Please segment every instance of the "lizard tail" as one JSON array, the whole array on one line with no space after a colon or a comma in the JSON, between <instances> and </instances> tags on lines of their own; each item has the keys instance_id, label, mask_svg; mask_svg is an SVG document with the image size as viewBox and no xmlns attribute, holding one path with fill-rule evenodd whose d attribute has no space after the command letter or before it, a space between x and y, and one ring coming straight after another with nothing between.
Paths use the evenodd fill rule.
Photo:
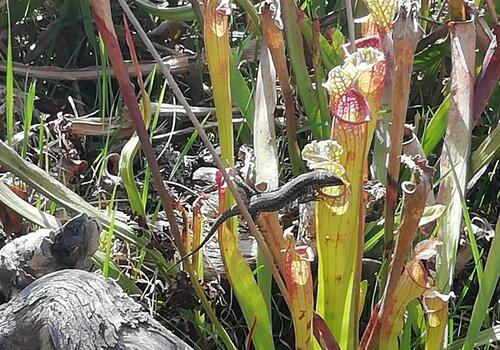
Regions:
<instances>
[{"instance_id":1,"label":"lizard tail","mask_svg":"<svg viewBox=\"0 0 500 350\"><path fill-rule=\"evenodd\" d=\"M209 232L202 241L194 250L182 257L181 258L174 266L177 266L181 263L185 261L201 250L210 240L215 234L217 231L218 227L222 225L230 216L228 216L225 212L218 216L211 227Z\"/></svg>"}]
</instances>

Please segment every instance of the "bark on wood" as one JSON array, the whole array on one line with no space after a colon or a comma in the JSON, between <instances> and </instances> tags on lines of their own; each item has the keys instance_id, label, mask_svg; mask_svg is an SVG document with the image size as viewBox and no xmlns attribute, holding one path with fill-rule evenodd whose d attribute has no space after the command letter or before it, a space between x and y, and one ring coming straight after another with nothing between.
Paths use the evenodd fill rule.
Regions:
<instances>
[{"instance_id":1,"label":"bark on wood","mask_svg":"<svg viewBox=\"0 0 500 350\"><path fill-rule=\"evenodd\" d=\"M47 275L33 282L8 303L0 306L0 349L7 350L49 349L80 350L113 349L141 350L154 349L191 349L191 347L162 326L147 313L111 280L89 272L78 270L62 270Z\"/></svg>"},{"instance_id":2,"label":"bark on wood","mask_svg":"<svg viewBox=\"0 0 500 350\"><path fill-rule=\"evenodd\" d=\"M80 214L69 221L59 230L41 229L18 238L4 246L0 251L0 291L7 300L37 279L49 273L67 268L74 268L88 270L92 267L91 259L98 247L99 231L96 221L90 218L85 214Z\"/></svg>"},{"instance_id":3,"label":"bark on wood","mask_svg":"<svg viewBox=\"0 0 500 350\"><path fill-rule=\"evenodd\" d=\"M76 349L192 349L188 345L158 323L112 281L101 276L75 269L91 269L91 258L97 249L99 236L98 223L83 213L69 221L58 231L42 229L14 240L0 250L0 290L7 299L14 297L11 301L0 306L0 350L55 349L71 350ZM77 268L71 270L65 268Z\"/></svg>"}]
</instances>

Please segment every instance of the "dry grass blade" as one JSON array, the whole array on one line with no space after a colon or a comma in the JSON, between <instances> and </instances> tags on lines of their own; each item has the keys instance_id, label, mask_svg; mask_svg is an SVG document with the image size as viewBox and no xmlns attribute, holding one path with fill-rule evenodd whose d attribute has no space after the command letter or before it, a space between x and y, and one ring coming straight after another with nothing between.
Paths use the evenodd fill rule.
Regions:
<instances>
[{"instance_id":1,"label":"dry grass blade","mask_svg":"<svg viewBox=\"0 0 500 350\"><path fill-rule=\"evenodd\" d=\"M285 54L285 45L282 32L277 26L274 18L273 20L269 5L264 5L262 12L261 18L264 38L271 53L281 86L285 107L285 111L286 119L288 148L290 161L294 175L300 174L303 170L303 163L300 157L300 150L297 139L297 123L295 113L295 101L288 71L287 60Z\"/></svg>"},{"instance_id":2,"label":"dry grass blade","mask_svg":"<svg viewBox=\"0 0 500 350\"><path fill-rule=\"evenodd\" d=\"M268 48L264 41L262 41L261 47L258 73L254 101L255 99L254 138L255 161L256 173L256 183L266 182L268 186L267 190L272 190L278 188L278 152L276 144L276 138L274 118L277 97L276 90L276 71Z\"/></svg>"},{"instance_id":3,"label":"dry grass blade","mask_svg":"<svg viewBox=\"0 0 500 350\"><path fill-rule=\"evenodd\" d=\"M261 43L260 55L254 99L255 102L253 126L253 141L255 157L255 171L256 175L255 184L267 183L267 190L273 190L278 187L279 171L279 160L275 128L274 116L277 102L276 83L276 70L273 63L271 54L264 40ZM257 278L267 304L268 309L271 310L272 285L272 277L268 267L261 263L260 254L258 257ZM270 245L269 236L266 241L272 252L274 248ZM275 262L278 255L274 252ZM276 217L276 214L270 214Z\"/></svg>"},{"instance_id":4,"label":"dry grass blade","mask_svg":"<svg viewBox=\"0 0 500 350\"><path fill-rule=\"evenodd\" d=\"M402 7L394 25L393 35L394 45L394 70L392 78L391 101L392 99L392 115L390 131L390 136L391 142L389 152L389 160L387 176L387 191L386 198L385 219L386 217L384 240L384 258L388 259L392 249L394 225L394 218L397 202L398 187L400 164L400 158L402 147L405 120L407 112L411 78L413 57L418 40L422 37L422 33L417 21L417 14L412 7L409 11L404 7Z\"/></svg>"},{"instance_id":5,"label":"dry grass blade","mask_svg":"<svg viewBox=\"0 0 500 350\"><path fill-rule=\"evenodd\" d=\"M17 62L13 62L13 74L17 76L34 78L42 80L71 81L77 81L94 80L102 78L104 74L108 74L112 77L116 77L116 73L113 68L109 68L107 73L99 66L94 66L82 68L65 68L50 66L33 66L24 64ZM171 65L173 73L180 74L188 72L190 66L190 62L194 57L191 55L178 56L166 58L165 61L167 64ZM150 74L158 65L153 62L141 62L140 66L142 74ZM127 72L130 77L136 76L136 72L131 65L127 65ZM5 63L0 63L0 71L7 72L7 67Z\"/></svg>"},{"instance_id":6,"label":"dry grass blade","mask_svg":"<svg viewBox=\"0 0 500 350\"><path fill-rule=\"evenodd\" d=\"M131 117L145 155L151 168L153 179L168 219L170 226L170 231L176 243L177 248L183 253L181 236L176 222L176 218L173 211L174 201L164 184L155 155L138 106L134 92L127 73L126 68L117 39L108 29L113 22L105 24L106 20L103 21L100 17L101 13L106 13L106 11L99 12L99 7L93 8L94 20L106 44L106 49L111 62L117 73L117 79L121 89L122 95Z\"/></svg>"},{"instance_id":7,"label":"dry grass blade","mask_svg":"<svg viewBox=\"0 0 500 350\"><path fill-rule=\"evenodd\" d=\"M235 200L241 211L243 216L247 222L252 233L256 238L264 258L266 262L271 269L274 278L285 300L289 304L289 296L284 282L274 264L272 256L261 233L257 228L243 200L239 194L231 178L223 166L214 147L196 117L193 113L186 99L182 93L178 85L173 78L168 66L163 63L161 58L135 17L127 5L123 0L117 0L120 4L140 36L143 40L158 64L163 75L164 75L178 100L185 109L191 121L198 131L202 141L214 158L214 162L221 172Z\"/></svg>"},{"instance_id":8,"label":"dry grass blade","mask_svg":"<svg viewBox=\"0 0 500 350\"><path fill-rule=\"evenodd\" d=\"M440 185L438 200L448 207L438 235L444 243L442 251L438 256L437 265L437 282L442 291L449 291L452 284L456 253L460 235L460 227L462 219L462 206L459 193L464 193L466 184L470 144L472 116L472 102L474 89L475 45L475 25L473 20L464 22L451 23L450 28L452 48L452 62L453 66L451 78L450 107L447 130L443 142L448 146L443 148L440 164L440 173L444 177ZM452 170L456 173L458 183L455 182Z\"/></svg>"},{"instance_id":9,"label":"dry grass blade","mask_svg":"<svg viewBox=\"0 0 500 350\"><path fill-rule=\"evenodd\" d=\"M58 229L61 225L58 219L52 215L42 211L31 205L27 202L14 193L4 182L0 181L0 201L5 205L26 219L35 224L43 228Z\"/></svg>"},{"instance_id":10,"label":"dry grass blade","mask_svg":"<svg viewBox=\"0 0 500 350\"><path fill-rule=\"evenodd\" d=\"M500 77L500 23L497 23L493 31L494 38L491 42L484 59L481 71L476 81L474 94L472 115L473 119L473 125L476 125L489 99L495 88Z\"/></svg>"},{"instance_id":11,"label":"dry grass blade","mask_svg":"<svg viewBox=\"0 0 500 350\"><path fill-rule=\"evenodd\" d=\"M74 212L83 212L92 217L95 217L102 226L109 227L110 223L110 219L107 215L91 205L89 203L52 177L46 172L35 165L23 160L13 149L9 147L2 141L0 141L0 164L31 187L51 200ZM144 246L146 243L146 238L137 238L131 228L125 223L115 220L115 229L118 235L123 239L139 246Z\"/></svg>"}]
</instances>

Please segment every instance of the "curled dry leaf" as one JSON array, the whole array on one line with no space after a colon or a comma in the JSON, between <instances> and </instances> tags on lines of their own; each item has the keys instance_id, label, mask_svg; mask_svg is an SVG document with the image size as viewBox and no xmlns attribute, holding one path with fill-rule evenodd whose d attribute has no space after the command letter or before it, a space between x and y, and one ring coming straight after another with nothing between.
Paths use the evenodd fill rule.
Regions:
<instances>
[{"instance_id":1,"label":"curled dry leaf","mask_svg":"<svg viewBox=\"0 0 500 350\"><path fill-rule=\"evenodd\" d=\"M419 221L419 227L422 227L428 225L428 224L433 222L440 218L443 214L446 208L445 206L440 204L435 204L437 205L428 206L424 208L424 212L420 220Z\"/></svg>"},{"instance_id":2,"label":"curled dry leaf","mask_svg":"<svg viewBox=\"0 0 500 350\"><path fill-rule=\"evenodd\" d=\"M414 259L423 260L428 260L435 256L437 253L437 247L442 245L442 241L441 241L437 239L429 239L422 241L417 244L414 249Z\"/></svg>"},{"instance_id":3,"label":"curled dry leaf","mask_svg":"<svg viewBox=\"0 0 500 350\"><path fill-rule=\"evenodd\" d=\"M455 298L456 296L453 291L447 294L440 293L437 289L436 287L432 287L425 292L423 297L424 299L436 298L437 298L447 303L450 299ZM436 311L436 309L431 308L425 305L425 299L423 302L423 303L426 310L428 312Z\"/></svg>"},{"instance_id":4,"label":"curled dry leaf","mask_svg":"<svg viewBox=\"0 0 500 350\"><path fill-rule=\"evenodd\" d=\"M481 239L483 238L488 241L490 241L495 235L495 231L491 224L484 218L479 217L475 217L471 219L471 224L472 230L475 236Z\"/></svg>"},{"instance_id":5,"label":"curled dry leaf","mask_svg":"<svg viewBox=\"0 0 500 350\"><path fill-rule=\"evenodd\" d=\"M23 217L19 214L10 208L4 205L5 204L0 204L0 221L3 227L3 230L6 235L10 235L12 233L17 233L21 231L23 227L22 223ZM7 185L11 191L19 197L23 199L27 199L27 192L24 190L12 185Z\"/></svg>"},{"instance_id":6,"label":"curled dry leaf","mask_svg":"<svg viewBox=\"0 0 500 350\"><path fill-rule=\"evenodd\" d=\"M440 348L442 339L441 335L442 333L442 328L446 327L448 310L448 302L451 297L454 297L453 292L447 295L439 293L435 287L433 287L424 292L422 299L422 305L425 311L426 321L426 345L429 348Z\"/></svg>"},{"instance_id":7,"label":"curled dry leaf","mask_svg":"<svg viewBox=\"0 0 500 350\"><path fill-rule=\"evenodd\" d=\"M279 1L273 0L266 0L261 2L260 2L257 7L257 12L260 16L262 13L262 9L265 7L269 7L270 13L271 13L271 17L275 22L276 26L281 30L284 28L283 23L281 16L281 4Z\"/></svg>"},{"instance_id":8,"label":"curled dry leaf","mask_svg":"<svg viewBox=\"0 0 500 350\"><path fill-rule=\"evenodd\" d=\"M232 12L231 3L229 0L219 0L216 6L216 11L220 14L226 16L230 16Z\"/></svg>"},{"instance_id":9,"label":"curled dry leaf","mask_svg":"<svg viewBox=\"0 0 500 350\"><path fill-rule=\"evenodd\" d=\"M77 178L87 170L88 166L88 162L84 160L73 159L68 157L63 157L60 164L62 170L66 172L69 175L70 179L69 181L71 182L76 178Z\"/></svg>"}]
</instances>

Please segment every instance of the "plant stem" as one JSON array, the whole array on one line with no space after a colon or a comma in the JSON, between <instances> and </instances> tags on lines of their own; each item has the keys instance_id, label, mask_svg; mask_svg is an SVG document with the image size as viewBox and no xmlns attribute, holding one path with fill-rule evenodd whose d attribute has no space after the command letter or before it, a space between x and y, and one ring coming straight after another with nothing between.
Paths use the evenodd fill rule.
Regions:
<instances>
[{"instance_id":1,"label":"plant stem","mask_svg":"<svg viewBox=\"0 0 500 350\"><path fill-rule=\"evenodd\" d=\"M262 235L257 228L236 187L228 173L224 168L220 159L217 155L216 151L209 139L203 128L197 119L187 101L173 77L171 73L168 65L164 63L159 54L132 12L124 0L118 0L122 8L137 31L138 34L150 52L166 79L174 94L184 108L190 120L198 131L200 137L207 148L214 158L214 162L221 172L236 202L249 226L251 232L255 236L266 262L271 269L275 280L282 294L288 305L290 305L288 292L281 276L275 265L270 251L266 244Z\"/></svg>"}]
</instances>

